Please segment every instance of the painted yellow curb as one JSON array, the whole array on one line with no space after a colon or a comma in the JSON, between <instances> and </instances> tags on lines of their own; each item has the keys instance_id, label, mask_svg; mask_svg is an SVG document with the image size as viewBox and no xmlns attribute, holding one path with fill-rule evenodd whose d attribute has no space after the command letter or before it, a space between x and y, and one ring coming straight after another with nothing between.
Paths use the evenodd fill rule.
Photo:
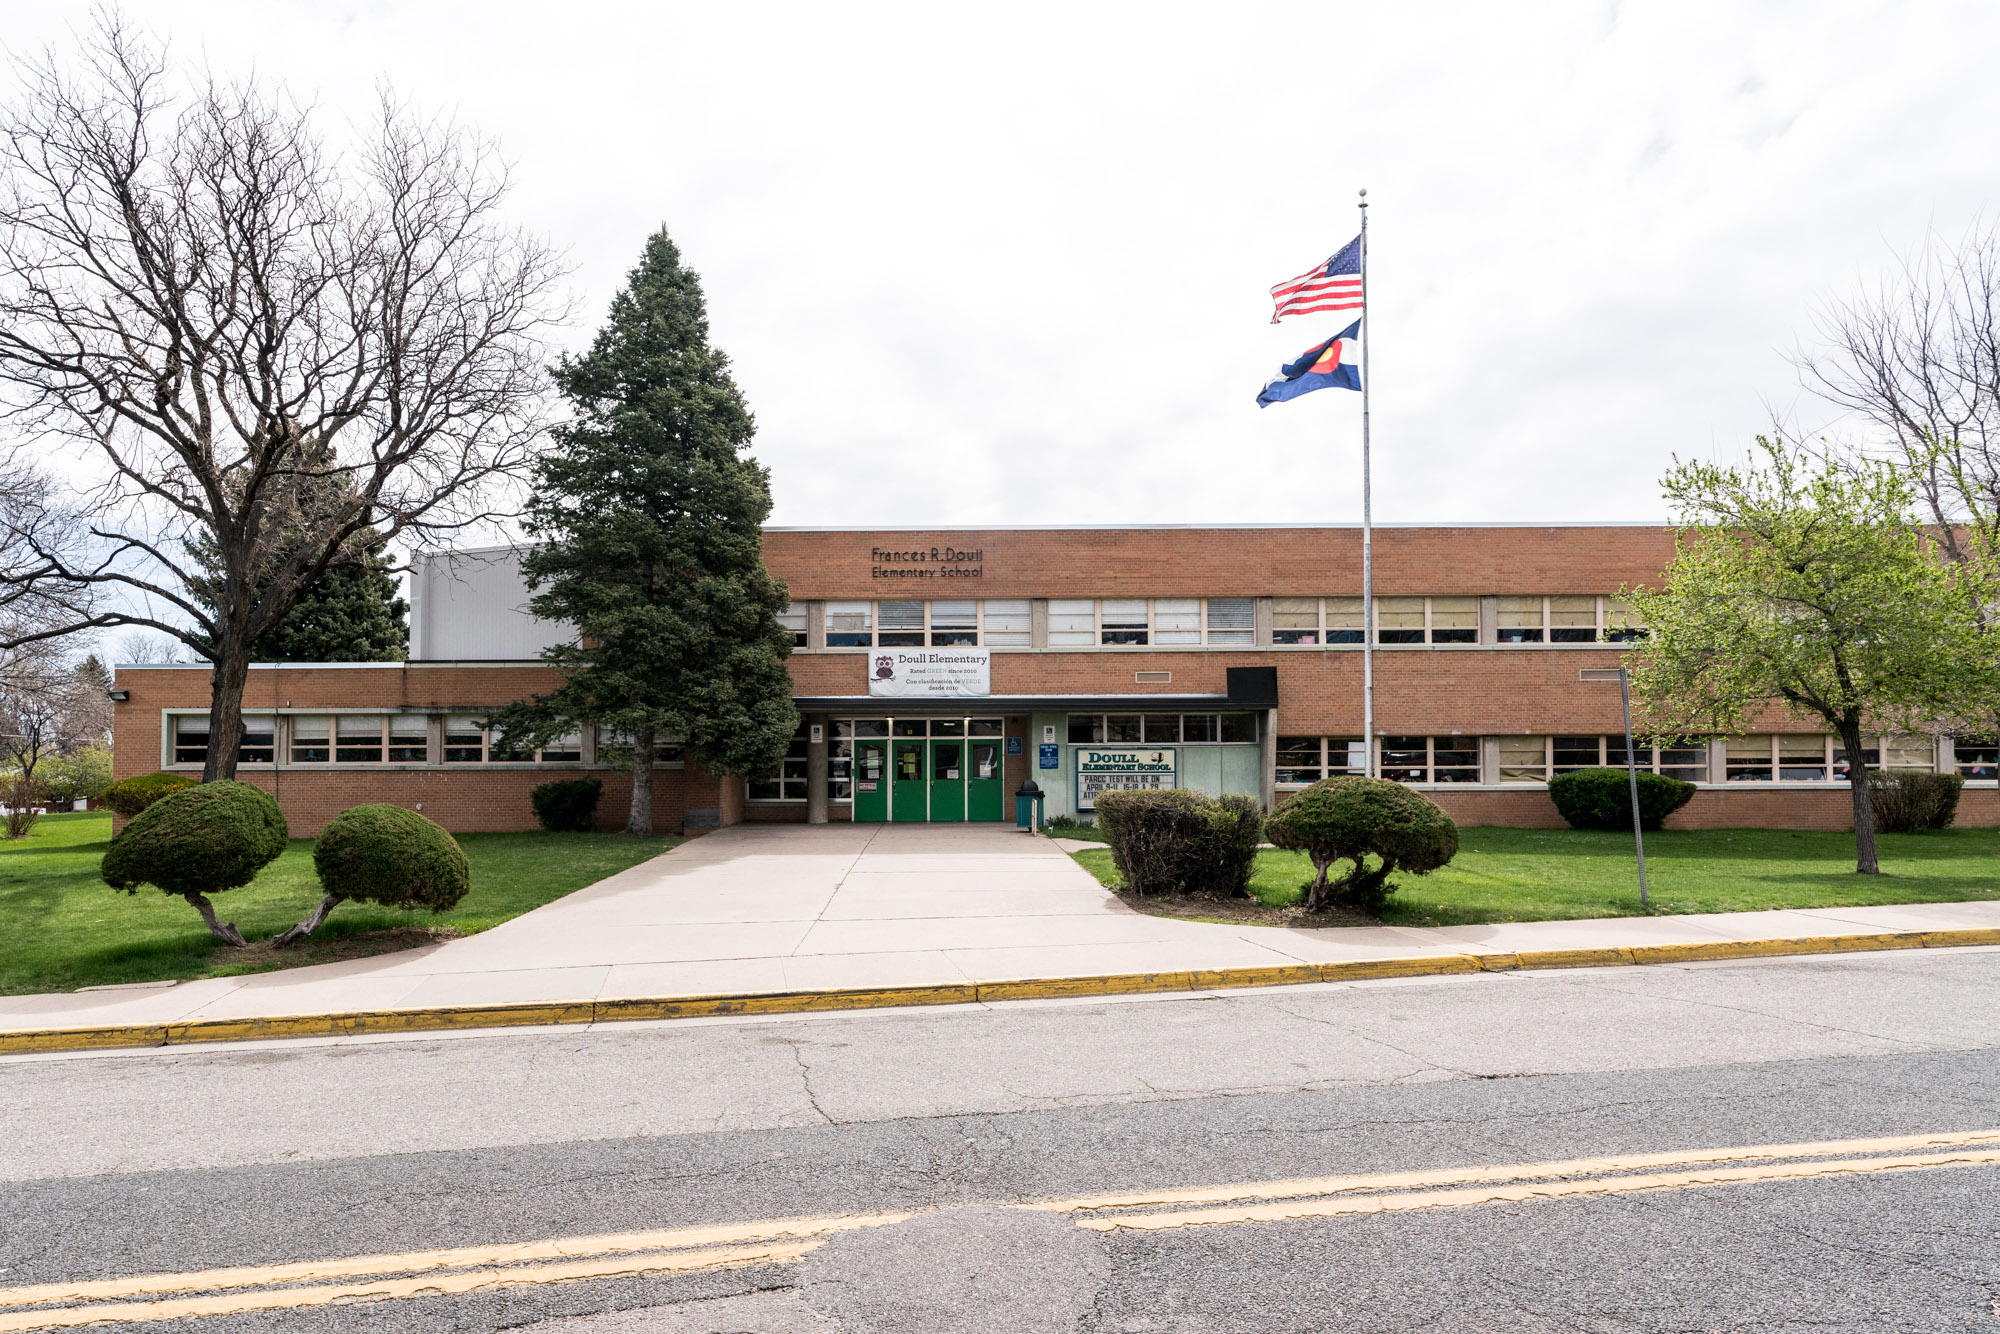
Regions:
<instances>
[{"instance_id":1,"label":"painted yellow curb","mask_svg":"<svg viewBox=\"0 0 2000 1334\"><path fill-rule=\"evenodd\" d=\"M1755 958L2000 944L2000 927L1532 951L1457 954L1243 968L1114 974L909 987L383 1010L0 1032L0 1055L269 1039L356 1035L959 1004L1019 1000L1214 990L1536 969L1646 965Z\"/></svg>"}]
</instances>

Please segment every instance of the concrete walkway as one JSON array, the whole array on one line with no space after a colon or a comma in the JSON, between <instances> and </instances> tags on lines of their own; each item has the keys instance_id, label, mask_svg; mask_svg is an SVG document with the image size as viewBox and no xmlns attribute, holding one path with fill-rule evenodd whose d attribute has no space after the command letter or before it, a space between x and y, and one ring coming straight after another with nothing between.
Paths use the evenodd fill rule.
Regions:
<instances>
[{"instance_id":1,"label":"concrete walkway","mask_svg":"<svg viewBox=\"0 0 2000 1334\"><path fill-rule=\"evenodd\" d=\"M740 826L717 831L478 935L408 952L244 977L0 998L0 1032L372 1011L973 984L1018 980L1287 966L1459 954L1588 949L2000 927L2000 901L1421 928L1381 927L1303 929L1194 923L1136 913L1108 893L1055 843L999 826L840 826Z\"/></svg>"}]
</instances>

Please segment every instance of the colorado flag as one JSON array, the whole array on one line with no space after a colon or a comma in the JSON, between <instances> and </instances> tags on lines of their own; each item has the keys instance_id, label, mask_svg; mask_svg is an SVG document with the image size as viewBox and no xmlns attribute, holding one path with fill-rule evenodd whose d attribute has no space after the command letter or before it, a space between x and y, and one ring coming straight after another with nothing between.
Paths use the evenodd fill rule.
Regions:
<instances>
[{"instance_id":1,"label":"colorado flag","mask_svg":"<svg viewBox=\"0 0 2000 1334\"><path fill-rule=\"evenodd\" d=\"M1260 407L1288 400L1322 388L1337 387L1360 390L1360 320L1344 331L1310 350L1293 362L1284 366L1279 375L1268 383L1256 399Z\"/></svg>"}]
</instances>

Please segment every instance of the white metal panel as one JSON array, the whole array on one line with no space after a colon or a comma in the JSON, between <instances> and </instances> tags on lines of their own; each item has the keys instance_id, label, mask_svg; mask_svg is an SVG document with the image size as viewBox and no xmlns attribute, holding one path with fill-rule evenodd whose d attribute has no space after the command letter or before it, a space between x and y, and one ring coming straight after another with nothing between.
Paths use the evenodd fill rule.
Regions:
<instances>
[{"instance_id":1,"label":"white metal panel","mask_svg":"<svg viewBox=\"0 0 2000 1334\"><path fill-rule=\"evenodd\" d=\"M522 549L502 547L419 556L412 566L411 659L421 661L534 660L546 647L573 640L575 632L567 626L534 618L527 609L530 596L518 566Z\"/></svg>"}]
</instances>

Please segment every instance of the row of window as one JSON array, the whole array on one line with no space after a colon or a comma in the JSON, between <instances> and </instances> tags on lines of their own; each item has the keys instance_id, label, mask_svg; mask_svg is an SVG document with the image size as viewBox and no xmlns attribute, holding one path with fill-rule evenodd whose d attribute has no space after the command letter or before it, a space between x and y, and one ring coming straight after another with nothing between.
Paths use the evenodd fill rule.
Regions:
<instances>
[{"instance_id":1,"label":"row of window","mask_svg":"<svg viewBox=\"0 0 2000 1334\"><path fill-rule=\"evenodd\" d=\"M1249 713L1172 713L1168 714L1070 714L1066 720L1066 738L1073 744L1134 744L1143 745L1256 744L1259 739L1257 715ZM998 746L1004 730L1001 718L956 718L836 719L831 724L827 786L829 800L837 803L851 801L855 742L876 739L967 739L975 744L972 772L981 769L979 742L991 745L993 758L985 763L997 764ZM778 775L748 784L748 798L760 802L804 802L808 794L808 738L804 728L794 736Z\"/></svg>"},{"instance_id":2,"label":"row of window","mask_svg":"<svg viewBox=\"0 0 2000 1334\"><path fill-rule=\"evenodd\" d=\"M1252 645L1255 641L1254 600L1250 598L1049 599L1047 641L1049 647ZM825 643L828 648L993 646L1024 647L1031 643L1030 603L1026 600L966 600L829 601L825 605ZM1499 643L1572 643L1625 642L1644 636L1629 602L1601 596L1509 596L1497 598L1496 637ZM1481 598L1401 596L1375 599L1378 644L1478 644ZM1272 643L1286 645L1358 644L1364 641L1363 600L1359 597L1273 597ZM780 619L800 648L808 644L808 604L796 601Z\"/></svg>"},{"instance_id":3,"label":"row of window","mask_svg":"<svg viewBox=\"0 0 2000 1334\"><path fill-rule=\"evenodd\" d=\"M1066 740L1073 744L1255 744L1259 739L1257 715L1250 713L1136 714L1069 714L1066 721Z\"/></svg>"},{"instance_id":4,"label":"row of window","mask_svg":"<svg viewBox=\"0 0 2000 1334\"><path fill-rule=\"evenodd\" d=\"M281 752L290 764L422 764L431 762L428 721L426 714L346 715L291 715L244 714L244 735L237 754L237 764L272 764ZM443 720L440 762L446 764L518 763L579 763L583 757L581 733L559 738L539 750L512 746L497 730L483 726L477 717L453 716ZM179 715L171 719L171 762L180 766L206 763L211 731L208 715ZM655 763L675 767L683 762L682 746L664 741L655 747ZM630 745L630 740L601 729L598 738L600 750Z\"/></svg>"},{"instance_id":5,"label":"row of window","mask_svg":"<svg viewBox=\"0 0 2000 1334\"><path fill-rule=\"evenodd\" d=\"M1593 595L1559 596L1503 596L1496 599L1495 641L1505 644L1631 642L1645 633L1628 601ZM1376 643L1387 644L1478 644L1481 599L1474 597L1430 597L1402 596L1375 598ZM1295 645L1363 643L1363 600L1359 597L1294 598L1273 598L1272 643Z\"/></svg>"},{"instance_id":6,"label":"row of window","mask_svg":"<svg viewBox=\"0 0 2000 1334\"><path fill-rule=\"evenodd\" d=\"M1847 782L1850 762L1845 749L1835 738L1812 735L1760 734L1724 738L1724 781ZM1497 737L1500 783L1540 783L1562 773L1591 767L1625 767L1627 760L1624 736L1550 736ZM1479 782L1479 738L1455 737L1382 737L1380 752L1382 777L1410 783ZM1366 745L1359 737L1279 736L1276 748L1276 782L1282 786L1310 784L1326 777L1365 773ZM1637 768L1692 782L1710 781L1710 749L1697 740L1661 746L1640 744L1632 755ZM1933 738L1918 736L1876 737L1861 757L1866 768L1935 770L1940 756ZM1964 739L1953 741L1951 769L1970 780L2000 778L2000 750L1992 739Z\"/></svg>"}]
</instances>

